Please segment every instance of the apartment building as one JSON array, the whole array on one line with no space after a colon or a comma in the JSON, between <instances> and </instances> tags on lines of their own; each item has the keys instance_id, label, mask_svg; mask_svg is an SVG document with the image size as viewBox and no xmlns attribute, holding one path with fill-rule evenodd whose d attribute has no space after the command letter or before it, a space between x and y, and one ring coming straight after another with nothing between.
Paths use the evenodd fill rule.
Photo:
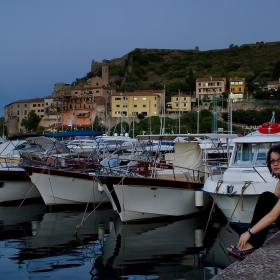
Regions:
<instances>
[{"instance_id":1,"label":"apartment building","mask_svg":"<svg viewBox=\"0 0 280 280\"><path fill-rule=\"evenodd\" d=\"M4 116L9 136L10 135L20 132L26 132L25 128L20 125L22 119L27 118L29 113L33 110L41 119L44 117L44 98L36 98L34 99L29 99L19 100L9 104L4 107ZM42 119L39 124L39 126L43 125Z\"/></svg>"},{"instance_id":2,"label":"apartment building","mask_svg":"<svg viewBox=\"0 0 280 280\"><path fill-rule=\"evenodd\" d=\"M267 84L267 90L273 90L277 91L280 87L280 77L278 81L268 81Z\"/></svg>"},{"instance_id":3,"label":"apartment building","mask_svg":"<svg viewBox=\"0 0 280 280\"><path fill-rule=\"evenodd\" d=\"M113 93L111 97L111 117L131 117L139 115L137 114L142 114L147 117L154 116L158 116L160 112L161 108L161 99L159 95L154 93L142 91L143 92L131 92L117 93Z\"/></svg>"},{"instance_id":4,"label":"apartment building","mask_svg":"<svg viewBox=\"0 0 280 280\"><path fill-rule=\"evenodd\" d=\"M248 96L246 96L246 91L245 93L246 85L245 78L230 78L229 83L229 90L230 94L233 94L233 101L241 101L246 98L247 100L248 98Z\"/></svg>"},{"instance_id":5,"label":"apartment building","mask_svg":"<svg viewBox=\"0 0 280 280\"><path fill-rule=\"evenodd\" d=\"M173 113L177 113L181 112L182 113L186 112L191 111L191 96L186 94L177 94L171 96L171 102L168 102L166 108L166 112L170 114Z\"/></svg>"},{"instance_id":6,"label":"apartment building","mask_svg":"<svg viewBox=\"0 0 280 280\"><path fill-rule=\"evenodd\" d=\"M206 100L213 99L214 92L215 94L216 92L216 97L218 97L224 92L226 92L226 77L208 77L206 78L197 78L196 81L196 97L202 99Z\"/></svg>"}]
</instances>

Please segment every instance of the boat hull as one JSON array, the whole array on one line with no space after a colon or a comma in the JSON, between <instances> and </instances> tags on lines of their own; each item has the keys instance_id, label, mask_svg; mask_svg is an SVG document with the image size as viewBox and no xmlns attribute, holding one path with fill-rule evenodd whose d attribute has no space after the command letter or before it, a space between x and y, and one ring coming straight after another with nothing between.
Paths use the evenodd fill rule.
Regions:
<instances>
[{"instance_id":1,"label":"boat hull","mask_svg":"<svg viewBox=\"0 0 280 280\"><path fill-rule=\"evenodd\" d=\"M113 178L108 176L101 179L102 186L109 198L114 208L118 213L122 222L126 222L152 218L157 218L165 216L183 216L197 213L200 211L195 205L195 189L202 187L202 183L194 183L165 180L141 178L125 178L123 181L121 177L115 177ZM210 205L210 198L205 192L204 197L204 210ZM118 185L117 181L121 182Z\"/></svg>"},{"instance_id":2,"label":"boat hull","mask_svg":"<svg viewBox=\"0 0 280 280\"><path fill-rule=\"evenodd\" d=\"M262 192L268 191L273 193L275 189L276 183L274 179L264 182L253 182L223 181L220 186L217 192L215 193L216 188L219 184L219 180L222 180L222 177L218 175L215 175L208 178L204 184L203 191L208 193L215 201L217 205L223 213L228 220L232 223L243 224L250 224L256 204L259 196ZM233 190L229 190L230 187L233 187ZM244 188L244 191L242 195L242 188Z\"/></svg>"},{"instance_id":3,"label":"boat hull","mask_svg":"<svg viewBox=\"0 0 280 280\"><path fill-rule=\"evenodd\" d=\"M48 169L33 167L26 167L31 180L37 187L46 205L64 205L79 204L92 203L109 202L105 192L98 189L98 183L91 177L86 173L75 172L71 171L67 171L52 169Z\"/></svg>"},{"instance_id":4,"label":"boat hull","mask_svg":"<svg viewBox=\"0 0 280 280\"><path fill-rule=\"evenodd\" d=\"M0 203L12 202L21 200L26 199L40 198L41 197L40 193L36 187L31 181L24 169L20 168L2 168L0 171Z\"/></svg>"}]
</instances>

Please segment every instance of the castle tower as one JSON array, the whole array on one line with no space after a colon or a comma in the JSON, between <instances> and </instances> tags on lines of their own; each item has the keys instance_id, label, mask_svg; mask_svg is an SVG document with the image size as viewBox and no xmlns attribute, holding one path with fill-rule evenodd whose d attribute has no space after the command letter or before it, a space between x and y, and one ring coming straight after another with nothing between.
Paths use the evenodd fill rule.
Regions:
<instances>
[{"instance_id":1,"label":"castle tower","mask_svg":"<svg viewBox=\"0 0 280 280\"><path fill-rule=\"evenodd\" d=\"M102 68L102 80L107 82L105 83L108 84L109 84L109 74L108 67L107 65L103 65Z\"/></svg>"}]
</instances>

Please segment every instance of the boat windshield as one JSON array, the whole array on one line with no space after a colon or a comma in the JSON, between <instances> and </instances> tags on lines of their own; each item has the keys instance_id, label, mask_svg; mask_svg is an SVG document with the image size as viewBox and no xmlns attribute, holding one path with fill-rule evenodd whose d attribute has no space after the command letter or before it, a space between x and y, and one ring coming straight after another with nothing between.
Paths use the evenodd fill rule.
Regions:
<instances>
[{"instance_id":1,"label":"boat windshield","mask_svg":"<svg viewBox=\"0 0 280 280\"><path fill-rule=\"evenodd\" d=\"M277 144L278 143L237 143L235 152L233 155L234 161L233 159L232 165L235 166L266 166L266 155L268 151L273 145Z\"/></svg>"}]
</instances>

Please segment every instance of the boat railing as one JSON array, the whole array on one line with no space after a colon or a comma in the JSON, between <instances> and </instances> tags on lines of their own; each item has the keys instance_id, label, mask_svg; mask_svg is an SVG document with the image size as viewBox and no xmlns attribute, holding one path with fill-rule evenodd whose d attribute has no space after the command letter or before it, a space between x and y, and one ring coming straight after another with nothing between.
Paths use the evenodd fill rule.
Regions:
<instances>
[{"instance_id":1,"label":"boat railing","mask_svg":"<svg viewBox=\"0 0 280 280\"><path fill-rule=\"evenodd\" d=\"M214 175L222 175L228 167L228 165L224 163L226 162L212 161L207 161L205 164L205 169L208 174L212 177Z\"/></svg>"},{"instance_id":2,"label":"boat railing","mask_svg":"<svg viewBox=\"0 0 280 280\"><path fill-rule=\"evenodd\" d=\"M201 169L194 169L183 167L176 166L172 164L169 164L157 162L142 161L138 159L124 159L117 165L112 165L108 164L100 169L98 173L100 174L107 175L121 176L149 178L164 180L179 181L192 182L196 182L203 183L209 174Z\"/></svg>"}]
</instances>

